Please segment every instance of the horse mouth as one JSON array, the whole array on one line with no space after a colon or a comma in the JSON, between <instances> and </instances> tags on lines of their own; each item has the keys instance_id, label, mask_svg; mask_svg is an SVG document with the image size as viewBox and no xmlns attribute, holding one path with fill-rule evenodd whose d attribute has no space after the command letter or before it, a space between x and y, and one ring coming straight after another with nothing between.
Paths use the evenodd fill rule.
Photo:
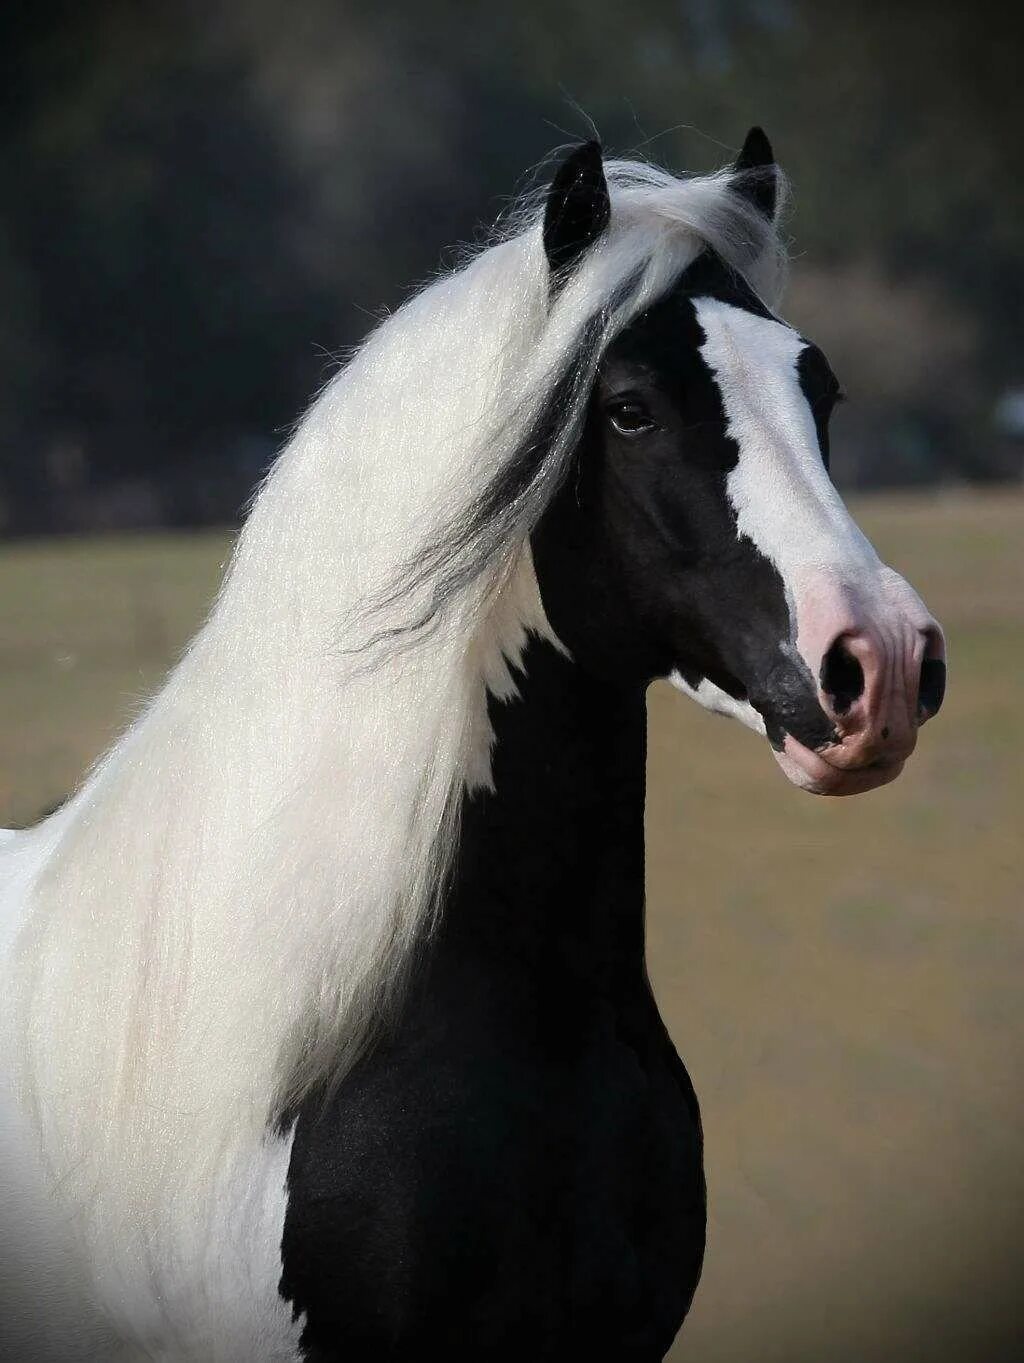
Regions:
<instances>
[{"instance_id":1,"label":"horse mouth","mask_svg":"<svg viewBox=\"0 0 1024 1363\"><path fill-rule=\"evenodd\" d=\"M782 748L772 751L779 765L792 784L809 793L836 797L864 793L890 783L900 775L906 760L905 756L880 757L860 765L840 767L828 761L826 757L802 744L790 734L786 734Z\"/></svg>"}]
</instances>

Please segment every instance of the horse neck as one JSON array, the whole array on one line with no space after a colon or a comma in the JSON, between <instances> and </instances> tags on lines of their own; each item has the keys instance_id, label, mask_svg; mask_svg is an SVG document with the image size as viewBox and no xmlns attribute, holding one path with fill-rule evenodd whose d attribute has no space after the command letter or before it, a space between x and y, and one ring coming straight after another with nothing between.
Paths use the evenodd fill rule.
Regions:
<instances>
[{"instance_id":1,"label":"horse neck","mask_svg":"<svg viewBox=\"0 0 1024 1363\"><path fill-rule=\"evenodd\" d=\"M548 972L560 979L568 973L598 980L603 986L639 977L644 967L644 806L646 711L643 687L617 689L597 683L548 643L534 640L525 655L518 699L489 702L494 734L493 791L466 797L460 853L438 948L471 952L486 970L503 971L522 965L535 976Z\"/></svg>"}]
</instances>

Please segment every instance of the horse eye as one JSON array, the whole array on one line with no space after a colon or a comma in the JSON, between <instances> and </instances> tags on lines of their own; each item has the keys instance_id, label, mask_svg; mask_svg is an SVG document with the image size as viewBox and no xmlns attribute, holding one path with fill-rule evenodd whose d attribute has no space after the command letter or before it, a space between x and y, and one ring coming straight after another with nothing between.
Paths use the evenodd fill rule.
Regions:
<instances>
[{"instance_id":1,"label":"horse eye","mask_svg":"<svg viewBox=\"0 0 1024 1363\"><path fill-rule=\"evenodd\" d=\"M607 409L607 414L612 425L617 432L626 436L635 436L655 429L656 424L642 405L634 400L612 404Z\"/></svg>"}]
</instances>

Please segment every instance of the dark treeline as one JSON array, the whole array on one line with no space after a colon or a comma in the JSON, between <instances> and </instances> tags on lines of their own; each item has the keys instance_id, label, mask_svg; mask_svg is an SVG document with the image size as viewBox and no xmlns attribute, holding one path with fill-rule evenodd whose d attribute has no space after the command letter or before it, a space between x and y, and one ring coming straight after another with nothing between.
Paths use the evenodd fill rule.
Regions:
<instances>
[{"instance_id":1,"label":"dark treeline","mask_svg":"<svg viewBox=\"0 0 1024 1363\"><path fill-rule=\"evenodd\" d=\"M1018 68L1024 49L1020 11L993 1L847 5L811 0L641 0L627 7L600 0L522 0L514 7L471 6L451 0L310 0L285 7L271 0L93 4L6 5L0 42L4 184L0 215L0 531L20 533L114 525L191 524L232 518L293 420L341 353L417 282L452 258L441 248L471 239L550 150L597 127L608 147L699 171L724 162L752 121L765 124L796 187L788 222L796 257L788 313L826 346L851 398L836 423L836 468L847 487L1019 476L1022 445L1013 420L1024 383L1024 181L1016 164L1024 127Z\"/></svg>"}]
</instances>

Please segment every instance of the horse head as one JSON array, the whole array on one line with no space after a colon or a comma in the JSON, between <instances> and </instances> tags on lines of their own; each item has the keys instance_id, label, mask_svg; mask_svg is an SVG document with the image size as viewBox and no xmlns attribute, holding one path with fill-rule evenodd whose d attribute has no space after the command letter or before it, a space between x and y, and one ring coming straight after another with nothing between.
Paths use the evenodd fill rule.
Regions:
<instances>
[{"instance_id":1,"label":"horse head","mask_svg":"<svg viewBox=\"0 0 1024 1363\"><path fill-rule=\"evenodd\" d=\"M774 314L748 280L710 247L702 249L668 289L613 337L599 358L572 470L531 537L539 585L551 626L579 664L600 681L666 678L708 708L734 716L766 737L791 782L815 794L861 793L895 779L914 748L919 729L941 706L945 677L943 632L910 586L880 559L848 513L829 476L829 419L842 391L822 350ZM591 142L566 158L548 194L542 235L555 291L585 253L599 248L614 219L599 147ZM730 188L769 220L776 214L778 172L766 136L755 128L733 168Z\"/></svg>"}]
</instances>

